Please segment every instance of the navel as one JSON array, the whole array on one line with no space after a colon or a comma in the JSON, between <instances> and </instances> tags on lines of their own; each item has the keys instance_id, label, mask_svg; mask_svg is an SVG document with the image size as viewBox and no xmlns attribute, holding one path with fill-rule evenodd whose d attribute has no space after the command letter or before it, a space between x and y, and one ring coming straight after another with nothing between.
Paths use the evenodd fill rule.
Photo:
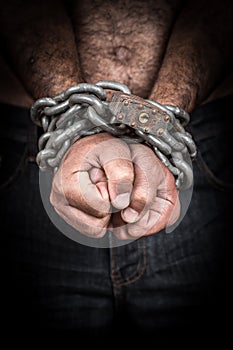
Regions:
<instances>
[{"instance_id":1,"label":"navel","mask_svg":"<svg viewBox=\"0 0 233 350\"><path fill-rule=\"evenodd\" d=\"M125 46L118 46L114 48L114 54L117 60L122 63L126 63L131 59L132 55L131 51L130 50L130 49Z\"/></svg>"}]
</instances>

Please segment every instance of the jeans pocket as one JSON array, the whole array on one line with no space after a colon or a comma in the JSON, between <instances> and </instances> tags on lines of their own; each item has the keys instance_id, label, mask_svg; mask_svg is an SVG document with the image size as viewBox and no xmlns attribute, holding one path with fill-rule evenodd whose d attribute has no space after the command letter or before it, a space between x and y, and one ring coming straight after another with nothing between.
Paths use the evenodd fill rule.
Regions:
<instances>
[{"instance_id":1,"label":"jeans pocket","mask_svg":"<svg viewBox=\"0 0 233 350\"><path fill-rule=\"evenodd\" d=\"M233 191L233 180L232 176L233 170L233 162L231 154L231 147L232 131L230 126L220 120L218 122L209 120L209 121L198 124L198 127L190 127L189 130L194 136L194 140L196 141L198 153L197 154L196 164L203 175L210 185L216 189L222 191Z\"/></svg>"},{"instance_id":2,"label":"jeans pocket","mask_svg":"<svg viewBox=\"0 0 233 350\"><path fill-rule=\"evenodd\" d=\"M208 162L208 156L204 155L203 156L200 150L198 156L197 160L197 164L199 168L205 176L209 184L214 188L221 191L233 191L233 184L232 180L233 166L232 161L230 157L226 157L229 161L228 165L223 167L225 168L223 169L219 168L219 171L215 171ZM224 174L221 177L221 169ZM221 156L224 157L224 155Z\"/></svg>"},{"instance_id":3,"label":"jeans pocket","mask_svg":"<svg viewBox=\"0 0 233 350\"><path fill-rule=\"evenodd\" d=\"M232 145L231 147L233 130L231 121L233 117L233 110L232 108L233 94L225 97L208 103L197 108L192 114L191 123L189 126L191 132L197 145L198 153L196 163L198 168L205 177L209 184L216 189L222 191L233 191L233 180L232 176L233 168L233 162L231 153Z\"/></svg>"}]
</instances>

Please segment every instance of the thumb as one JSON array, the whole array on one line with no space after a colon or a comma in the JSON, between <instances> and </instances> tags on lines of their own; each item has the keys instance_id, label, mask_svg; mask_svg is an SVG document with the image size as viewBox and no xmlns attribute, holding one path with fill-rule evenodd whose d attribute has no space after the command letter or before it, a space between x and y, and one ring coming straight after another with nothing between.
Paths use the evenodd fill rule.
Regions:
<instances>
[{"instance_id":1,"label":"thumb","mask_svg":"<svg viewBox=\"0 0 233 350\"><path fill-rule=\"evenodd\" d=\"M129 148L127 144L121 140L116 138L112 138L114 139L109 139L106 143L101 145L101 151L99 154L99 160L105 172L108 184L108 189L111 202L114 207L118 209L122 209L126 208L129 204L131 199L131 195L133 187L134 177L134 168L131 159L131 153Z\"/></svg>"}]
</instances>

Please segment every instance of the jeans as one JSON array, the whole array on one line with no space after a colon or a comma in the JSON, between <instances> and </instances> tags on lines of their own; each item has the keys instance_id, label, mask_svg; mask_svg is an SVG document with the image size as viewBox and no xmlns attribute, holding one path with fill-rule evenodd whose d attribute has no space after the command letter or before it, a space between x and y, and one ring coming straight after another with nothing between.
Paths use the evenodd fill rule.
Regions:
<instances>
[{"instance_id":1,"label":"jeans","mask_svg":"<svg viewBox=\"0 0 233 350\"><path fill-rule=\"evenodd\" d=\"M229 245L231 225L230 206L230 199L232 191L232 157L230 153L230 142L232 138L232 128L228 123L232 115L232 97L229 96L199 107L192 113L190 129L198 148L198 155L193 164L194 172L194 187L192 200L186 215L178 227L169 235L163 231L119 247L102 249L85 246L75 242L65 236L52 224L43 207L40 196L38 181L38 168L34 161L38 131L31 123L28 110L5 105L0 106L2 118L1 137L1 188L1 215L3 263L4 320L5 326L27 329L58 329L100 334L110 332L127 330L135 336L137 331L154 334L169 330L193 330L193 334L207 324L216 327L223 324L223 311L228 305L230 294L226 285L226 277L229 273Z\"/></svg>"}]
</instances>

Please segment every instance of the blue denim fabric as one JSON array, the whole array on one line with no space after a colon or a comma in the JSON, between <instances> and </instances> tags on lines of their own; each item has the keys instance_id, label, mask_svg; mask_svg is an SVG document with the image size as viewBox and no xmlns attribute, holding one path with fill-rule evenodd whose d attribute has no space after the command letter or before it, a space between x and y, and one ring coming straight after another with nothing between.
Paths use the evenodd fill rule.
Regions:
<instances>
[{"instance_id":1,"label":"blue denim fabric","mask_svg":"<svg viewBox=\"0 0 233 350\"><path fill-rule=\"evenodd\" d=\"M190 128L198 147L198 156L194 163L194 189L191 204L185 217L181 223L170 235L162 231L155 235L140 239L124 246L108 249L92 248L77 243L64 236L50 221L43 207L39 193L38 168L33 161L32 147L28 143L29 114L27 110L2 105L0 109L6 123L1 130L1 225L3 229L1 238L4 249L4 290L6 310L5 323L11 327L57 329L69 329L94 333L121 331L127 330L134 335L136 330L157 334L161 331L192 329L194 334L207 323L215 326L221 322L217 314L223 315L223 310L227 305L230 295L225 286L225 278L228 272L231 219L229 207L232 190L232 157L230 153L232 137L232 129L228 122L232 117L232 97L227 97L197 108L192 115ZM35 130L31 125L29 137L32 141Z\"/></svg>"}]
</instances>

